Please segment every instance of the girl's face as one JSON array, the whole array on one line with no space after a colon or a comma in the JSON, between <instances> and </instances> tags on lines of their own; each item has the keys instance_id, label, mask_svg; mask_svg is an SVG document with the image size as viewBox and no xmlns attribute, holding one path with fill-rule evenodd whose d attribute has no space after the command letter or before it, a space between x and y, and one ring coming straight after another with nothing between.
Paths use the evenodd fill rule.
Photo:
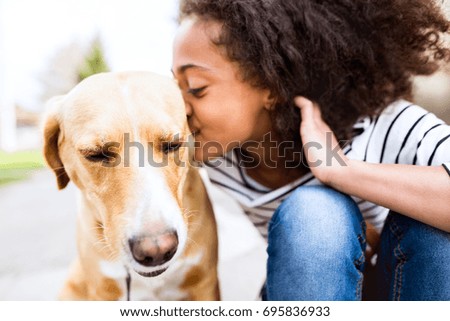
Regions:
<instances>
[{"instance_id":1,"label":"girl's face","mask_svg":"<svg viewBox=\"0 0 450 321\"><path fill-rule=\"evenodd\" d=\"M271 131L271 121L269 115L269 111L271 104L270 91L256 88L240 80L238 65L228 60L222 51L211 42L211 37L219 36L221 25L216 22L206 22L195 19L184 19L178 31L174 42L173 57L173 73L179 84L185 103L189 126L195 137L196 142L195 157L196 161L204 161L220 156L242 143L250 141L260 142L265 134Z\"/></svg>"}]
</instances>

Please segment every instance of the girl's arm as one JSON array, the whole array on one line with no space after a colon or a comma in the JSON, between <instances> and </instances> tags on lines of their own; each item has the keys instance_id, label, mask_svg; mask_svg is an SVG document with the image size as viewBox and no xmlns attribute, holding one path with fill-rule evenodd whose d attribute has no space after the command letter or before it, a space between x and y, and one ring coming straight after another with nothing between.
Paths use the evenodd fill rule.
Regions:
<instances>
[{"instance_id":1,"label":"girl's arm","mask_svg":"<svg viewBox=\"0 0 450 321\"><path fill-rule=\"evenodd\" d=\"M305 150L308 163L313 174L322 182L344 193L369 201L450 233L450 177L443 166L424 166L389 164L376 164L348 159L339 147L335 149L338 143L330 128L322 119L319 107L305 98L299 97L295 101L297 106L301 109L302 122L300 128L300 133L304 145L310 143L311 148ZM327 144L327 139L332 141ZM330 159L330 154L335 156Z\"/></svg>"}]
</instances>

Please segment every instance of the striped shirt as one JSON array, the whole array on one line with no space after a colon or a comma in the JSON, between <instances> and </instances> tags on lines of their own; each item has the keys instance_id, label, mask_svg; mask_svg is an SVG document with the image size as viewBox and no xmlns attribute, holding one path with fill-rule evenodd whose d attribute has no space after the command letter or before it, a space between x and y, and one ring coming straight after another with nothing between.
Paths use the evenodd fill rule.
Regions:
<instances>
[{"instance_id":1,"label":"striped shirt","mask_svg":"<svg viewBox=\"0 0 450 321\"><path fill-rule=\"evenodd\" d=\"M400 100L388 106L377 118L366 117L359 120L354 126L355 135L350 142L342 149L348 158L373 163L427 165L443 165L450 176L450 127L431 113L418 106L404 100ZM211 182L225 191L238 201L246 214L262 235L267 239L268 224L275 210L288 195L299 186L308 185L322 185L311 173L309 173L280 188L272 189L263 186L248 176L241 164L240 154L235 148L223 156L212 161L203 163ZM353 197L366 221L370 223L380 232L389 210L365 200Z\"/></svg>"}]
</instances>

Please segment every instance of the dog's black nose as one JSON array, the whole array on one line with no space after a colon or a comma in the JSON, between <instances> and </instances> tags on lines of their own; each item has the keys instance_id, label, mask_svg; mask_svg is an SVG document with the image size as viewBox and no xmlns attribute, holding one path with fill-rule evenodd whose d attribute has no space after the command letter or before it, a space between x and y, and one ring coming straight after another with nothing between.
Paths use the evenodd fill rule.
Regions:
<instances>
[{"instance_id":1,"label":"dog's black nose","mask_svg":"<svg viewBox=\"0 0 450 321\"><path fill-rule=\"evenodd\" d=\"M178 237L176 231L169 231L158 235L147 235L134 238L129 240L130 249L134 259L140 264L147 267L159 266L168 261L173 257L176 252L178 245Z\"/></svg>"}]
</instances>

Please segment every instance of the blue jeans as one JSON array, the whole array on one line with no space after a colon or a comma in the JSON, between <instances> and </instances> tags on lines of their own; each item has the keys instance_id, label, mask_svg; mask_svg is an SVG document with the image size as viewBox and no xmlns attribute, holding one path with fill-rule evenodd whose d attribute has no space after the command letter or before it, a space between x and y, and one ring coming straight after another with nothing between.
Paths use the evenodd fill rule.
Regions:
<instances>
[{"instance_id":1,"label":"blue jeans","mask_svg":"<svg viewBox=\"0 0 450 321\"><path fill-rule=\"evenodd\" d=\"M373 288L368 291L376 295L368 299L389 300L450 300L450 234L391 211L383 229L377 253L378 257L376 266L372 268L372 282L364 282L365 258L365 224L357 205L350 197L325 186L303 186L298 188L283 201L274 214L269 226L268 247L267 278L263 299L272 300L361 300L363 296L363 284L370 284Z\"/></svg>"}]
</instances>

